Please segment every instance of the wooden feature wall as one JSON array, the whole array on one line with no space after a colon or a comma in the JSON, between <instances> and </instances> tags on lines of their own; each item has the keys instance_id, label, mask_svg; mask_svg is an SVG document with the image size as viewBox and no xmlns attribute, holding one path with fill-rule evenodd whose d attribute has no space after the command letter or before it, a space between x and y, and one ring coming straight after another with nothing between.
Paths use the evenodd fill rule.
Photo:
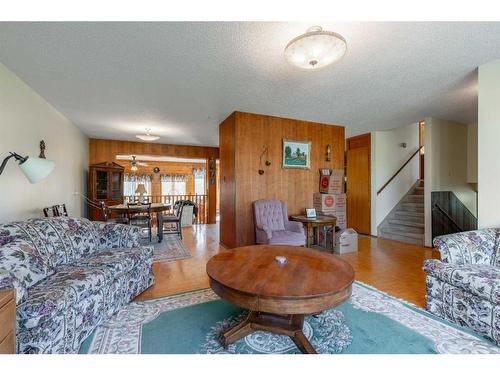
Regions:
<instances>
[{"instance_id":1,"label":"wooden feature wall","mask_svg":"<svg viewBox=\"0 0 500 375\"><path fill-rule=\"evenodd\" d=\"M259 199L279 199L288 203L288 215L303 213L306 207L312 207L313 194L319 190L319 168L343 169L344 163L344 127L263 115L239 112L234 112L220 124L219 135L220 160L221 206L220 236L222 244L229 248L253 244L255 240L252 207L252 202ZM311 141L311 170L282 169L282 151L283 139ZM326 144L331 145L331 162L326 161ZM263 156L260 166L260 155L266 146L269 154ZM258 169L264 169L264 175L258 175ZM266 159L272 163L269 167L264 165Z\"/></svg>"},{"instance_id":2,"label":"wooden feature wall","mask_svg":"<svg viewBox=\"0 0 500 375\"><path fill-rule=\"evenodd\" d=\"M105 161L124 162L116 160L116 155L137 155L160 156L166 156L188 158L202 158L207 160L205 167L208 172L208 158L219 159L219 148L215 147L201 146L176 145L141 142L99 139L89 139L89 165L99 163ZM208 185L207 196L208 202L208 223L216 223L217 185Z\"/></svg>"},{"instance_id":3,"label":"wooden feature wall","mask_svg":"<svg viewBox=\"0 0 500 375\"><path fill-rule=\"evenodd\" d=\"M370 158L371 150L371 135L370 133L346 139L346 144L347 150L346 154L347 198L347 215L348 227L355 229L358 233L370 234L371 230L371 162Z\"/></svg>"}]
</instances>

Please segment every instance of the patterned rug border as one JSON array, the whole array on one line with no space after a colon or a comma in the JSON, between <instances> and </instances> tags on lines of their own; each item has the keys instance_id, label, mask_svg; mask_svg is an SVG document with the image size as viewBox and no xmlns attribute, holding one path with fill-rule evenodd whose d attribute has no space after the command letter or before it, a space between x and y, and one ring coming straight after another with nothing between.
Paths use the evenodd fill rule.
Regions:
<instances>
[{"instance_id":1,"label":"patterned rug border","mask_svg":"<svg viewBox=\"0 0 500 375\"><path fill-rule=\"evenodd\" d=\"M355 281L353 285L353 294L350 300L353 307L362 310L381 314L427 338L434 342L436 351L443 354L469 354L473 353L484 354L492 353L500 354L500 348L468 330L446 321L409 302L399 299L362 282ZM96 329L88 354L116 353L136 354L141 352L141 325L153 320L161 313L198 304L221 299L209 288L179 293L174 295L145 300L131 303L118 313Z\"/></svg>"},{"instance_id":2,"label":"patterned rug border","mask_svg":"<svg viewBox=\"0 0 500 375\"><path fill-rule=\"evenodd\" d=\"M153 247L153 252L154 256L153 259L153 263L166 263L181 260L188 259L192 257L192 255L181 240L177 238L173 238L169 239L165 237L161 243L156 242L148 243L141 243L141 246L148 247ZM168 243L175 243L174 247L177 246L180 248L172 251L176 254L172 255L169 254ZM156 246L161 246L166 248L162 251L156 248ZM140 240L149 240L143 238Z\"/></svg>"}]
</instances>

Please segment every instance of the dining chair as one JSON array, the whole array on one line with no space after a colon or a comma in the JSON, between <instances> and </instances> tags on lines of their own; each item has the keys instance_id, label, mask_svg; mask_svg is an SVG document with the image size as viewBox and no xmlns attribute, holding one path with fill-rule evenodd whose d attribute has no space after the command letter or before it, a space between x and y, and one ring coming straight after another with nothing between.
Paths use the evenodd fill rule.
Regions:
<instances>
[{"instance_id":1,"label":"dining chair","mask_svg":"<svg viewBox=\"0 0 500 375\"><path fill-rule=\"evenodd\" d=\"M163 227L162 229L164 234L177 234L181 240L183 239L182 234L182 228L181 223L182 215L184 204L180 203L177 207L177 209L174 208L174 215L163 215ZM167 229L165 229L165 224L167 224ZM174 229L171 229L173 225Z\"/></svg>"},{"instance_id":2,"label":"dining chair","mask_svg":"<svg viewBox=\"0 0 500 375\"><path fill-rule=\"evenodd\" d=\"M57 214L56 216L68 216L68 213L65 205L64 203L59 205L55 205L51 208L53 208Z\"/></svg>"},{"instance_id":3,"label":"dining chair","mask_svg":"<svg viewBox=\"0 0 500 375\"><path fill-rule=\"evenodd\" d=\"M127 217L129 225L137 226L143 228L148 228L149 240L151 243L152 239L152 226L151 221L152 223L151 203L142 204L132 203L128 202L127 205ZM136 209L140 206L140 210Z\"/></svg>"},{"instance_id":4,"label":"dining chair","mask_svg":"<svg viewBox=\"0 0 500 375\"><path fill-rule=\"evenodd\" d=\"M56 210L55 211L55 206L50 206L52 207L47 207L43 208L43 211L44 217L55 217L59 216Z\"/></svg>"}]
</instances>

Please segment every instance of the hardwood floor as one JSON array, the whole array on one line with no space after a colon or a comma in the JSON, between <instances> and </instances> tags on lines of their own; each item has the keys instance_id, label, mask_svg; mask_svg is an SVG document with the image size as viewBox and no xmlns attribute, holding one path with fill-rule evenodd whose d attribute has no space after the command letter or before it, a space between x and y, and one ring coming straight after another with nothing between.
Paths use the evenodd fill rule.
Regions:
<instances>
[{"instance_id":1,"label":"hardwood floor","mask_svg":"<svg viewBox=\"0 0 500 375\"><path fill-rule=\"evenodd\" d=\"M403 299L421 307L425 307L425 274L422 269L424 260L434 258L439 259L439 251L428 248L385 239L359 235L358 252L340 255L352 265L356 273L355 279L370 285L395 297Z\"/></svg>"},{"instance_id":2,"label":"hardwood floor","mask_svg":"<svg viewBox=\"0 0 500 375\"><path fill-rule=\"evenodd\" d=\"M395 241L364 236L359 236L358 252L341 255L354 267L356 274L355 279L373 286L393 296L406 300L424 308L425 300L425 275L422 269L423 260L431 258L439 258L439 253L434 250L419 246L402 243ZM184 243L191 254L192 258L166 263L154 263L153 268L156 278L155 284L136 298L137 300L150 299L209 287L205 268L207 260L224 248L219 245L218 223L210 225L199 225L183 229Z\"/></svg>"},{"instance_id":3,"label":"hardwood floor","mask_svg":"<svg viewBox=\"0 0 500 375\"><path fill-rule=\"evenodd\" d=\"M136 300L150 299L209 287L208 278L206 274L206 264L211 257L219 252L222 248L219 244L219 233L218 224L209 224L205 225L197 225L183 228L183 242L193 257L186 259L172 262L156 263L153 264L153 270L156 279L155 284L136 298Z\"/></svg>"}]
</instances>

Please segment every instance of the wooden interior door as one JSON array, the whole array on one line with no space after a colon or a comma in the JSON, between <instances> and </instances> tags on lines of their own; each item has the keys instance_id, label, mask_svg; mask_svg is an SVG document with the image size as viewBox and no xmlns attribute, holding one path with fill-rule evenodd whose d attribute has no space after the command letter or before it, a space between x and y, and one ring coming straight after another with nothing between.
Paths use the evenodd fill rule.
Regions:
<instances>
[{"instance_id":1,"label":"wooden interior door","mask_svg":"<svg viewBox=\"0 0 500 375\"><path fill-rule=\"evenodd\" d=\"M347 215L348 227L353 229L362 234L370 234L371 228L371 223L370 218L371 212L370 153L369 139L370 135L368 133L368 142L357 139L356 142L351 142L351 147L349 150L349 138L348 140L346 157L347 187Z\"/></svg>"}]
</instances>

